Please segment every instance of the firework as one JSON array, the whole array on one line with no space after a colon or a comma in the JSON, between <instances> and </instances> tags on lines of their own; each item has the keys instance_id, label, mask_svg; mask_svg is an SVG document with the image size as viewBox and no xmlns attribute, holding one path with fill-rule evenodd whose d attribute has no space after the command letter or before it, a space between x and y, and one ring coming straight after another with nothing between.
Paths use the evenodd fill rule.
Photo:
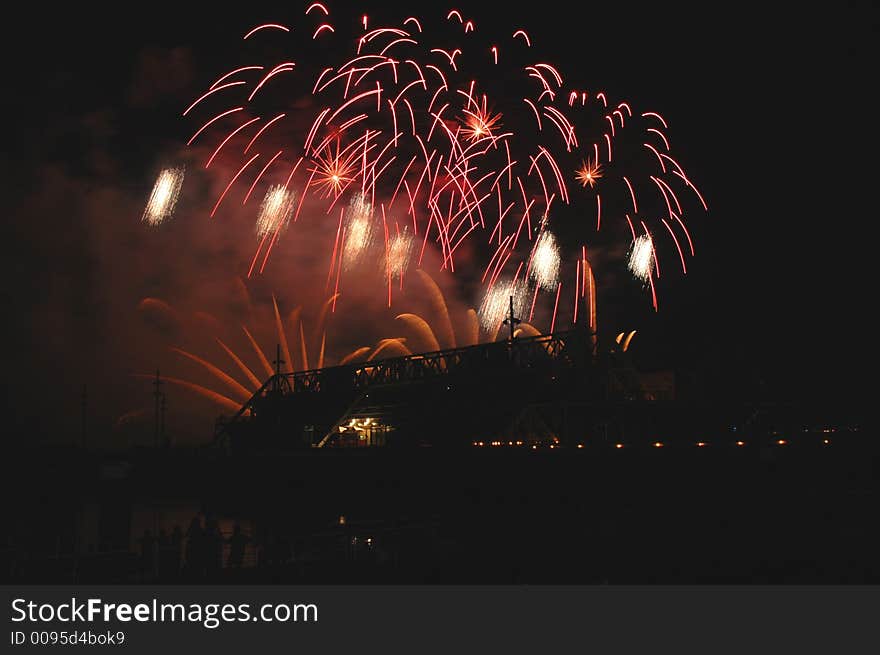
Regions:
<instances>
[{"instance_id":1,"label":"firework","mask_svg":"<svg viewBox=\"0 0 880 655\"><path fill-rule=\"evenodd\" d=\"M594 188L597 182L603 176L601 166L597 163L586 159L576 173L576 179L584 187L588 187Z\"/></svg>"},{"instance_id":2,"label":"firework","mask_svg":"<svg viewBox=\"0 0 880 655\"><path fill-rule=\"evenodd\" d=\"M272 22L241 31L250 44L264 38L286 38L297 51L279 61L242 66L222 75L184 111L187 116L203 113L191 140L214 138L218 144L211 158L235 158L225 169L235 172L223 190L225 196L234 185L250 186L246 199L258 184L271 185L282 169L299 198L296 216L309 197L308 211L338 223L335 240L326 247L329 262L328 287L335 273L334 291L341 291L347 276L379 233L378 209L400 217L405 210L409 233L383 222L386 254L383 281L391 304L391 282L409 266L423 267L428 250L441 269L454 272L464 250L469 263L488 264L482 280L484 300L503 291L498 279L515 279L520 268L534 284L530 316L537 300L552 310L555 325L565 258L579 245L560 242L543 228L535 241L533 223L557 205L572 205L589 218L577 229L604 230L611 223L615 239L637 220L674 247L685 273L687 257L696 254L685 216L687 193L707 209L699 190L671 152L667 121L656 111L636 111L630 101L612 101L602 91L573 88L560 69L538 56L538 41L519 28L505 40L478 41L483 32L459 10L450 11L442 27L414 15L391 24L375 25L358 15L339 21L314 3L305 10L307 29L296 31ZM636 276L646 276L657 263L659 245L651 240L647 266L641 244L634 244ZM291 79L293 70L301 80L305 103L282 92L278 80ZM564 282L577 298L583 295L583 267L572 267L576 280ZM250 270L264 271L274 238L257 269L255 256ZM272 211L266 232L282 225ZM493 311L486 310L479 320L495 323ZM447 36L450 28L460 29L459 39ZM344 215L330 211L349 202ZM342 36L356 28L359 38ZM498 74L485 75L487 65Z\"/></svg>"},{"instance_id":3,"label":"firework","mask_svg":"<svg viewBox=\"0 0 880 655\"><path fill-rule=\"evenodd\" d=\"M484 95L482 107L475 106L462 109L465 116L462 122L461 136L466 140L471 141L477 141L483 138L491 137L494 130L500 127L501 123L501 114L492 114L485 106L486 99Z\"/></svg>"},{"instance_id":4,"label":"firework","mask_svg":"<svg viewBox=\"0 0 880 655\"><path fill-rule=\"evenodd\" d=\"M358 263L372 242L373 236L373 216L372 207L363 194L359 193L353 196L346 212L345 237L343 249L343 260L344 268L349 269Z\"/></svg>"},{"instance_id":5,"label":"firework","mask_svg":"<svg viewBox=\"0 0 880 655\"><path fill-rule=\"evenodd\" d=\"M558 245L552 232L546 230L541 232L535 243L532 256L529 274L538 286L546 290L555 290L557 285L560 263L560 257Z\"/></svg>"},{"instance_id":6,"label":"firework","mask_svg":"<svg viewBox=\"0 0 880 655\"><path fill-rule=\"evenodd\" d=\"M182 185L184 177L184 168L169 168L162 170L157 179L150 196L141 220L152 226L156 226L172 216Z\"/></svg>"},{"instance_id":7,"label":"firework","mask_svg":"<svg viewBox=\"0 0 880 655\"><path fill-rule=\"evenodd\" d=\"M413 238L407 228L393 235L389 240L386 258L386 271L388 276L395 279L401 279L408 266L415 247L415 243Z\"/></svg>"},{"instance_id":8,"label":"firework","mask_svg":"<svg viewBox=\"0 0 880 655\"><path fill-rule=\"evenodd\" d=\"M640 235L634 242L629 255L628 264L629 269L636 278L644 282L648 282L650 278L654 261L654 246L651 237L646 235Z\"/></svg>"},{"instance_id":9,"label":"firework","mask_svg":"<svg viewBox=\"0 0 880 655\"><path fill-rule=\"evenodd\" d=\"M248 346L238 350L215 335L213 341L227 357L213 362L205 356L174 347L169 352L197 364L209 374L213 388L200 385L186 379L162 376L162 381L185 389L213 402L220 408L234 413L276 372L267 355L276 346L281 348L284 374L310 368L300 306L290 311L285 321L277 300L272 296L273 329L272 346L262 349L247 326L240 326ZM359 347L338 359L338 365L351 364L392 357L439 350L444 347L438 339L439 334L448 347L458 341L467 346L480 344L480 325L477 311L471 308L466 311L464 331L456 341L444 296L431 277L419 269L418 273L432 301L438 322L433 326L424 317L411 313L400 314L395 318L407 337L380 338L375 345ZM497 336L497 329L509 309L509 295L513 286L511 282L501 281L494 286L495 293L484 304L484 311L497 315L497 325L490 325L485 338L492 342ZM314 327L314 335L321 334L317 368L325 366L326 323L333 296L324 302ZM165 313L177 315L177 311L166 302L156 298L146 298L138 305L141 311L157 309ZM517 326L516 336L527 337L538 336L542 333L529 323L523 322ZM526 287L521 284L515 290L514 311L525 308ZM223 326L211 316L209 334L221 332ZM155 380L154 374L134 373L135 377L151 381ZM121 424L135 417L140 410L119 418ZM194 315L210 316L202 311Z\"/></svg>"},{"instance_id":10,"label":"firework","mask_svg":"<svg viewBox=\"0 0 880 655\"><path fill-rule=\"evenodd\" d=\"M281 232L287 227L295 207L296 194L282 185L273 185L268 190L261 204L255 230L260 237Z\"/></svg>"},{"instance_id":11,"label":"firework","mask_svg":"<svg viewBox=\"0 0 880 655\"><path fill-rule=\"evenodd\" d=\"M510 311L510 298L513 297L513 306L514 312L517 317L524 315L529 306L530 296L527 286L521 282L515 282L511 280L499 280L484 295L478 314L482 326L489 331L497 330Z\"/></svg>"}]
</instances>

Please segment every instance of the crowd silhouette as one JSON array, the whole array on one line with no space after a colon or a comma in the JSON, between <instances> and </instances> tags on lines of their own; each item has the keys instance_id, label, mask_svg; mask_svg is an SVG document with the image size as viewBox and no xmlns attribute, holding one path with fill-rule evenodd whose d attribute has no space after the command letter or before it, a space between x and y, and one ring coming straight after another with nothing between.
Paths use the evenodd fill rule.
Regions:
<instances>
[{"instance_id":1,"label":"crowd silhouette","mask_svg":"<svg viewBox=\"0 0 880 655\"><path fill-rule=\"evenodd\" d=\"M196 515L191 520L185 533L178 524L168 533L163 527L155 537L148 528L138 540L140 577L145 580L156 579L210 579L218 577L222 569L241 569L245 564L247 547L254 541L236 522L229 538L223 535L218 521L212 515Z\"/></svg>"}]
</instances>

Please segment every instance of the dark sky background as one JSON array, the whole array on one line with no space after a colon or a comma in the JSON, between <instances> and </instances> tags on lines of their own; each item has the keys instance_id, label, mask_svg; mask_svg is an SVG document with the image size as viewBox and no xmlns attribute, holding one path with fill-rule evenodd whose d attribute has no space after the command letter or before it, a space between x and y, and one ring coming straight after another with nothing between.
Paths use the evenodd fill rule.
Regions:
<instances>
[{"instance_id":1,"label":"dark sky background","mask_svg":"<svg viewBox=\"0 0 880 655\"><path fill-rule=\"evenodd\" d=\"M878 8L870 2L773 7L768 3L481 3L459 7L478 24L525 26L547 60L616 97L636 98L668 118L675 152L710 204L710 213L695 228L699 249L687 276L664 287L660 314L635 313L644 365L677 367L682 387L696 396L803 400L818 405L857 404L867 397L862 350L873 335L868 313L875 299L869 274L871 227L875 220ZM219 228L196 235L182 227L173 247L144 235L139 219L156 173L192 131L179 112L221 73L243 62L240 37L249 27L269 19L293 24L303 15L299 3L243 3L239 5L152 2L89 10L77 5L19 18L6 44L4 183L8 402L16 434L49 433L64 440L79 429L79 389L88 382L97 431L106 431L120 413L149 406L149 388L127 374L154 369L155 347L136 308L139 299L153 291L189 312L215 307L217 296L234 292L234 283L219 279L218 253L234 259L252 247L225 243ZM329 3L333 15L376 13L366 4ZM449 4L420 2L417 15L446 14ZM403 17L413 12L383 1L385 14ZM173 397L180 415L186 396ZM265 301L268 287L251 290ZM299 300L279 297L288 309Z\"/></svg>"}]
</instances>

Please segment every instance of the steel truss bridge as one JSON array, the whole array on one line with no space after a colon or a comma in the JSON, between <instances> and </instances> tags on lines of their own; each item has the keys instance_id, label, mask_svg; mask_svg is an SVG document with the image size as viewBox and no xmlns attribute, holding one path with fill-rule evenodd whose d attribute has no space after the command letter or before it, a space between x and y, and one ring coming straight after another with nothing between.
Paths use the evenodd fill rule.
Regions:
<instances>
[{"instance_id":1,"label":"steel truss bridge","mask_svg":"<svg viewBox=\"0 0 880 655\"><path fill-rule=\"evenodd\" d=\"M460 445L480 441L564 438L571 430L572 406L595 401L626 400L638 394L638 382L633 371L598 353L596 335L580 327L570 331L353 364L289 373L276 373L265 382L233 417L218 420L214 443L237 450L282 450L367 445Z\"/></svg>"}]
</instances>

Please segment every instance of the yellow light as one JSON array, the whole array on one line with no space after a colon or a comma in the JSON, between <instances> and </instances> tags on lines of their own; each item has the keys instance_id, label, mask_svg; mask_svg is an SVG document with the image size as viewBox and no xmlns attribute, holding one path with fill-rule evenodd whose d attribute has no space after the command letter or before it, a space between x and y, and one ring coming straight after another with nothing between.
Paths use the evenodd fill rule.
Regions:
<instances>
[{"instance_id":1,"label":"yellow light","mask_svg":"<svg viewBox=\"0 0 880 655\"><path fill-rule=\"evenodd\" d=\"M737 446L741 447L745 445L745 442L741 441L737 441L736 444Z\"/></svg>"},{"instance_id":2,"label":"yellow light","mask_svg":"<svg viewBox=\"0 0 880 655\"><path fill-rule=\"evenodd\" d=\"M775 442L780 446L788 444L787 443L787 441L783 439L780 439Z\"/></svg>"},{"instance_id":3,"label":"yellow light","mask_svg":"<svg viewBox=\"0 0 880 655\"><path fill-rule=\"evenodd\" d=\"M344 515L340 515L338 518L338 524L341 525L345 525L346 523L346 518Z\"/></svg>"},{"instance_id":4,"label":"yellow light","mask_svg":"<svg viewBox=\"0 0 880 655\"><path fill-rule=\"evenodd\" d=\"M830 440L829 439L825 439L824 438L823 443L827 445L830 444Z\"/></svg>"},{"instance_id":5,"label":"yellow light","mask_svg":"<svg viewBox=\"0 0 880 655\"><path fill-rule=\"evenodd\" d=\"M577 447L579 449L581 449L585 446L582 444L578 444Z\"/></svg>"},{"instance_id":6,"label":"yellow light","mask_svg":"<svg viewBox=\"0 0 880 655\"><path fill-rule=\"evenodd\" d=\"M532 447L532 449L537 449L537 445L533 444Z\"/></svg>"},{"instance_id":7,"label":"yellow light","mask_svg":"<svg viewBox=\"0 0 880 655\"><path fill-rule=\"evenodd\" d=\"M696 446L697 445L699 447L705 447L706 445L706 443L704 442L697 442Z\"/></svg>"},{"instance_id":8,"label":"yellow light","mask_svg":"<svg viewBox=\"0 0 880 655\"><path fill-rule=\"evenodd\" d=\"M658 442L654 442L653 445L656 448L661 448L665 445L661 442L657 441Z\"/></svg>"},{"instance_id":9,"label":"yellow light","mask_svg":"<svg viewBox=\"0 0 880 655\"><path fill-rule=\"evenodd\" d=\"M614 445L617 449L621 449L625 446L621 443L618 443Z\"/></svg>"}]
</instances>

